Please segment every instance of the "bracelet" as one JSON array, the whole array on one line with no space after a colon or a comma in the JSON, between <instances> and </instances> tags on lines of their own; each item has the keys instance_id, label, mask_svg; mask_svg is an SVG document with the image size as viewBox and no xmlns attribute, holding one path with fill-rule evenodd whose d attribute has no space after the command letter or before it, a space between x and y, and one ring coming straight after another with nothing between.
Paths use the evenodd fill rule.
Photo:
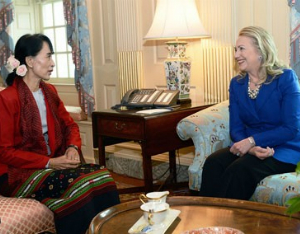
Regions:
<instances>
[{"instance_id":1,"label":"bracelet","mask_svg":"<svg viewBox=\"0 0 300 234\"><path fill-rule=\"evenodd\" d=\"M78 146L71 144L67 146L67 150L69 148L73 148L77 150L78 152Z\"/></svg>"},{"instance_id":2,"label":"bracelet","mask_svg":"<svg viewBox=\"0 0 300 234\"><path fill-rule=\"evenodd\" d=\"M50 158L45 167L47 169L48 169L50 165Z\"/></svg>"},{"instance_id":3,"label":"bracelet","mask_svg":"<svg viewBox=\"0 0 300 234\"><path fill-rule=\"evenodd\" d=\"M248 137L248 139L251 145L253 146L257 145L256 144L252 136L250 137Z\"/></svg>"}]
</instances>

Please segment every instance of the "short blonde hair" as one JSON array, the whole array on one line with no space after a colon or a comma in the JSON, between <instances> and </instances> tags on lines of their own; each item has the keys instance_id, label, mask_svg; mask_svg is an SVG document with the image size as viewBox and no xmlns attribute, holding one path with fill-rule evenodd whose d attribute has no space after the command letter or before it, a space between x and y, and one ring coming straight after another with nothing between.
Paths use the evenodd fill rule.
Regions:
<instances>
[{"instance_id":1,"label":"short blonde hair","mask_svg":"<svg viewBox=\"0 0 300 234\"><path fill-rule=\"evenodd\" d=\"M288 67L282 62L278 59L277 50L273 37L266 30L261 27L255 26L250 26L240 29L239 36L243 36L251 38L255 46L256 46L262 57L262 62L260 70L260 78L263 84L267 80L267 75L271 75L272 79L267 82L271 82L277 75L283 74L283 69ZM240 72L241 76L245 76L245 72Z\"/></svg>"}]
</instances>

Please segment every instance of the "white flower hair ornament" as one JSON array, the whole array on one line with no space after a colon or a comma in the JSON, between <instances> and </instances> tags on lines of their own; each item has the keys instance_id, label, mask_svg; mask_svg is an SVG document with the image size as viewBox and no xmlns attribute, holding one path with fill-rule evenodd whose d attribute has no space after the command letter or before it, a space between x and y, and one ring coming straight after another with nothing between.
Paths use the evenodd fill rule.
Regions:
<instances>
[{"instance_id":1,"label":"white flower hair ornament","mask_svg":"<svg viewBox=\"0 0 300 234\"><path fill-rule=\"evenodd\" d=\"M27 71L27 66L26 68L25 64L20 65L20 64L19 60L15 59L15 58L12 54L8 59L6 66L5 66L9 73L13 72L15 68L16 70L16 74L23 77L24 76L26 75Z\"/></svg>"}]
</instances>

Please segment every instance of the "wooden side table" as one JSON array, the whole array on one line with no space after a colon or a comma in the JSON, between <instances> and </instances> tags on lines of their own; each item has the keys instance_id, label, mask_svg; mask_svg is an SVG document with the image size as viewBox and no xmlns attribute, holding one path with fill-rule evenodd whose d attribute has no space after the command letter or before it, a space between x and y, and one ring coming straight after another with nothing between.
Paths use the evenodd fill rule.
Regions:
<instances>
[{"instance_id":1,"label":"wooden side table","mask_svg":"<svg viewBox=\"0 0 300 234\"><path fill-rule=\"evenodd\" d=\"M211 105L187 106L183 106L175 110L168 112L153 114L139 114L135 112L138 110L111 110L107 109L93 112L92 116L93 134L93 143L95 148L99 148L99 165L105 165L105 146L119 143L127 141L137 141L141 146L143 162L144 186L144 191L146 192L153 191L153 186L152 167L151 156L166 152L169 152L170 174L176 183L176 162L175 151L178 149L194 145L191 140L183 141L179 138L176 132L176 127L178 122L185 117L211 106Z\"/></svg>"}]
</instances>

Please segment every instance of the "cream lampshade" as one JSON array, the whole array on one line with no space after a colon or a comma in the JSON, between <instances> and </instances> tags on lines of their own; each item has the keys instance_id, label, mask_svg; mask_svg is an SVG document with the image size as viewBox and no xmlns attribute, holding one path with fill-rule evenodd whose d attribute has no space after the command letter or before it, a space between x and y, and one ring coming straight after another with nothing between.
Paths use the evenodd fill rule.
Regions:
<instances>
[{"instance_id":1,"label":"cream lampshade","mask_svg":"<svg viewBox=\"0 0 300 234\"><path fill-rule=\"evenodd\" d=\"M157 0L157 3L154 18L150 28L144 39L149 40L166 40L171 39L167 43L169 53L164 65L168 89L173 90L179 90L180 92L179 98L183 103L183 99L191 100L189 98L190 88L190 77L191 61L185 56L187 41L181 41L182 39L203 38L209 38L210 36L205 30L199 17L196 5L194 0Z\"/></svg>"}]
</instances>

